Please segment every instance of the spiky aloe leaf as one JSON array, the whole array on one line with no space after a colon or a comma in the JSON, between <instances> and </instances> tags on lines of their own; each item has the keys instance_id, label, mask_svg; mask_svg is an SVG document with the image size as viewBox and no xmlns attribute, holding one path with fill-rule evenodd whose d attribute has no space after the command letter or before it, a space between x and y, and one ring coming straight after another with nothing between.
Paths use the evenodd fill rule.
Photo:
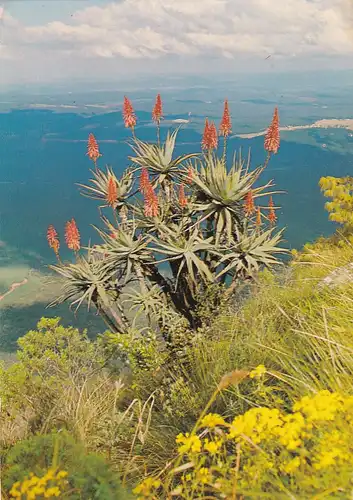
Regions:
<instances>
[{"instance_id":1,"label":"spiky aloe leaf","mask_svg":"<svg viewBox=\"0 0 353 500\"><path fill-rule=\"evenodd\" d=\"M132 148L136 156L132 156L129 158L134 164L138 166L137 171L141 168L147 168L150 174L152 175L154 183L154 188L157 184L161 184L166 180L172 181L181 176L180 167L187 161L198 156L197 153L188 154L179 156L173 159L176 138L179 128L168 134L165 143L161 145L150 144L135 138L135 144Z\"/></svg>"},{"instance_id":2,"label":"spiky aloe leaf","mask_svg":"<svg viewBox=\"0 0 353 500\"><path fill-rule=\"evenodd\" d=\"M85 301L89 310L92 302L96 302L97 298L105 296L105 287L112 279L116 271L108 271L103 267L100 259L96 260L91 250L88 254L87 260L84 256L79 256L76 263L51 265L50 268L62 277L64 281L62 289L63 293L56 299L47 306L52 307L63 302L72 300L71 307L76 305L76 312Z\"/></svg>"},{"instance_id":3,"label":"spiky aloe leaf","mask_svg":"<svg viewBox=\"0 0 353 500\"><path fill-rule=\"evenodd\" d=\"M189 276L194 284L197 285L197 273L204 281L212 282L216 279L208 266L201 257L201 252L208 252L215 256L220 254L215 248L212 242L213 238L204 239L198 229L194 228L191 233L187 232L182 224L178 226L174 224L164 228L163 238L151 237L154 243L153 248L159 254L166 256L165 259L158 261L160 263L168 261L175 261L179 262L177 278L177 283L181 272L186 269Z\"/></svg>"},{"instance_id":4,"label":"spiky aloe leaf","mask_svg":"<svg viewBox=\"0 0 353 500\"><path fill-rule=\"evenodd\" d=\"M131 227L127 230L120 229L116 229L113 234L108 234L94 226L97 231L103 240L103 244L96 247L95 251L105 256L104 259L103 268L110 272L120 266L124 266L125 284L136 274L136 267L141 265L143 270L145 265L154 261L150 248L147 248L152 238L148 236L137 235L137 230L136 226Z\"/></svg>"},{"instance_id":5,"label":"spiky aloe leaf","mask_svg":"<svg viewBox=\"0 0 353 500\"><path fill-rule=\"evenodd\" d=\"M82 185L84 184L77 184L81 189L81 194L86 197L98 200L102 202L103 206L107 206L107 201L109 185L109 180L113 178L117 187L117 208L121 208L131 193L133 182L133 175L131 171L126 171L120 179L117 178L111 168L107 165L105 173L101 169L91 170L93 177L90 181L93 186Z\"/></svg>"},{"instance_id":6,"label":"spiky aloe leaf","mask_svg":"<svg viewBox=\"0 0 353 500\"><path fill-rule=\"evenodd\" d=\"M170 321L176 314L168 305L166 302L166 298L158 285L154 285L149 290L142 292L138 290L134 290L129 293L124 293L124 297L123 304L129 304L129 312L134 312L134 321L144 313L147 317L153 317L157 322L161 321L163 327L166 325L168 320Z\"/></svg>"},{"instance_id":7,"label":"spiky aloe leaf","mask_svg":"<svg viewBox=\"0 0 353 500\"><path fill-rule=\"evenodd\" d=\"M277 247L282 240L283 229L273 236L274 228L269 229L260 234L257 230L249 231L245 224L243 232L237 231L237 240L229 248L225 249L226 254L220 259L219 264L226 266L218 273L217 278L219 278L225 274L230 274L234 276L251 276L260 269L261 266L269 267L279 263L279 261L275 255L288 253L287 249Z\"/></svg>"},{"instance_id":8,"label":"spiky aloe leaf","mask_svg":"<svg viewBox=\"0 0 353 500\"><path fill-rule=\"evenodd\" d=\"M200 217L196 223L201 223L209 218L214 220L215 228L215 237L216 245L219 245L222 235L226 235L229 242L236 228L240 226L244 217L243 210L243 201L250 189L252 190L254 198L265 195L272 194L264 190L273 186L272 180L263 186L253 188L254 184L258 179L264 168L260 167L250 172L249 165L250 157L247 163L242 159L241 155L234 157L232 168L228 171L224 158L219 158L213 155L209 155L205 157L204 163L200 162L200 168L193 168L193 183L196 188L196 199L193 204L193 209L197 212L201 212Z\"/></svg>"}]
</instances>

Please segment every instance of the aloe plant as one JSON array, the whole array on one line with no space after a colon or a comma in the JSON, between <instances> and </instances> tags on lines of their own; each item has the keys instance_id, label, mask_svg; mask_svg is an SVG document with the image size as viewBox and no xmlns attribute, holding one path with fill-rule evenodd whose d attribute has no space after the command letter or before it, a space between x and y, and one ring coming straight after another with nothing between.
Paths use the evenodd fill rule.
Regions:
<instances>
[{"instance_id":1,"label":"aloe plant","mask_svg":"<svg viewBox=\"0 0 353 500\"><path fill-rule=\"evenodd\" d=\"M169 323L186 320L192 330L201 327L201 319L198 313L202 304L208 287L226 287L229 296L242 280L255 278L260 269L279 263L277 255L287 251L280 247L283 231L276 231L274 224L276 219L272 197L275 192L272 180L261 187L258 183L265 166L252 169L250 155L244 160L241 155L235 155L229 167L226 161L225 146L220 156L214 149L218 144L214 126L211 137L209 127L202 141L204 152L175 156L174 152L178 129L167 134L164 144L160 140L159 119L157 145L144 142L135 137L136 116L129 117L125 108L124 121L133 130L131 165L119 179L110 166L104 171L97 166L97 154L87 154L95 160L90 185L79 184L83 195L99 201L103 228L95 227L101 242L87 249L87 257L78 255L76 263L60 263L50 267L64 279L63 293L54 303L70 301L79 308L83 303L94 304L112 331L128 332L138 316L144 316L149 327L158 326L163 334ZM266 136L265 146L270 143L267 135L277 133L272 123ZM272 152L267 149L266 166Z\"/></svg>"}]
</instances>

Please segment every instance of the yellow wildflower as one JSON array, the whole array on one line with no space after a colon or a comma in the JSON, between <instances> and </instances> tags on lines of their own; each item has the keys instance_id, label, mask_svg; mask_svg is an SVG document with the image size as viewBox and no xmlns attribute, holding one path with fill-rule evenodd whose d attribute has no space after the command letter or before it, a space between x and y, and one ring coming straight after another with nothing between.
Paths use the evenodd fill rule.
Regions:
<instances>
[{"instance_id":1,"label":"yellow wildflower","mask_svg":"<svg viewBox=\"0 0 353 500\"><path fill-rule=\"evenodd\" d=\"M281 426L283 423L279 410L275 409L261 408L253 408L242 415L238 416L233 420L229 434L230 438L238 438L242 435L244 435L251 439L256 444L260 443L262 440L271 438L277 428Z\"/></svg>"},{"instance_id":2,"label":"yellow wildflower","mask_svg":"<svg viewBox=\"0 0 353 500\"><path fill-rule=\"evenodd\" d=\"M46 498L59 497L60 493L60 491L58 487L50 487L52 488L48 488L44 494L45 499Z\"/></svg>"},{"instance_id":3,"label":"yellow wildflower","mask_svg":"<svg viewBox=\"0 0 353 500\"><path fill-rule=\"evenodd\" d=\"M21 482L18 482L14 483L9 493L10 493L11 497L15 498L19 498L21 497L21 493L19 492L17 488L19 487L20 483Z\"/></svg>"},{"instance_id":4,"label":"yellow wildflower","mask_svg":"<svg viewBox=\"0 0 353 500\"><path fill-rule=\"evenodd\" d=\"M213 428L218 426L222 426L226 425L226 424L224 420L221 416L217 414L209 413L201 420L200 427L204 427Z\"/></svg>"},{"instance_id":5,"label":"yellow wildflower","mask_svg":"<svg viewBox=\"0 0 353 500\"><path fill-rule=\"evenodd\" d=\"M266 370L267 371L264 365L258 365L255 369L250 372L250 378L255 378L259 379L263 377L264 374L266 374Z\"/></svg>"},{"instance_id":6,"label":"yellow wildflower","mask_svg":"<svg viewBox=\"0 0 353 500\"><path fill-rule=\"evenodd\" d=\"M177 436L176 441L177 444L181 444L181 445L178 449L179 453L182 454L191 452L192 453L199 453L201 450L201 441L199 437L195 435L190 436L190 435L191 434L187 433L185 435L181 433Z\"/></svg>"},{"instance_id":7,"label":"yellow wildflower","mask_svg":"<svg viewBox=\"0 0 353 500\"><path fill-rule=\"evenodd\" d=\"M212 455L214 455L218 453L222 446L222 441L219 439L212 441L207 440L209 439L205 439L204 449Z\"/></svg>"},{"instance_id":8,"label":"yellow wildflower","mask_svg":"<svg viewBox=\"0 0 353 500\"><path fill-rule=\"evenodd\" d=\"M300 466L301 462L299 457L297 456L291 460L286 464L282 467L283 471L288 474L290 474L296 471Z\"/></svg>"},{"instance_id":9,"label":"yellow wildflower","mask_svg":"<svg viewBox=\"0 0 353 500\"><path fill-rule=\"evenodd\" d=\"M304 418L301 413L297 412L297 413L287 415L283 418L284 422L284 426L276 428L276 434L280 439L280 443L284 446L289 450L292 451L298 448L302 443L303 438L307 437L307 426Z\"/></svg>"},{"instance_id":10,"label":"yellow wildflower","mask_svg":"<svg viewBox=\"0 0 353 500\"><path fill-rule=\"evenodd\" d=\"M320 470L328 467L335 464L337 459L340 458L341 454L341 450L338 448L333 448L335 449L327 450L319 455L318 460L317 462L313 464L315 469Z\"/></svg>"},{"instance_id":11,"label":"yellow wildflower","mask_svg":"<svg viewBox=\"0 0 353 500\"><path fill-rule=\"evenodd\" d=\"M196 474L196 478L200 483L205 484L211 481L211 475L209 469L205 467L201 467L197 472Z\"/></svg>"},{"instance_id":12,"label":"yellow wildflower","mask_svg":"<svg viewBox=\"0 0 353 500\"><path fill-rule=\"evenodd\" d=\"M31 473L30 473L28 478L24 478L23 482L16 482L12 487L10 494L12 498L22 498L23 495L26 495L26 500L35 500L40 497L48 498L59 497L61 493L60 487L64 486L66 482L64 479L68 473L64 471L60 471L55 475L56 469L49 469L44 476L40 478ZM46 485L51 481L51 487ZM57 482L56 486L52 484L52 483Z\"/></svg>"},{"instance_id":13,"label":"yellow wildflower","mask_svg":"<svg viewBox=\"0 0 353 500\"><path fill-rule=\"evenodd\" d=\"M161 480L151 477L144 479L138 486L137 485L133 491L134 494L142 494L142 496L147 497L149 496L152 490L157 489L159 488L161 484Z\"/></svg>"},{"instance_id":14,"label":"yellow wildflower","mask_svg":"<svg viewBox=\"0 0 353 500\"><path fill-rule=\"evenodd\" d=\"M306 417L309 422L322 421L330 421L334 420L336 413L344 408L344 399L337 393L330 393L327 389L319 392L313 397L305 396L293 406L293 411L301 411Z\"/></svg>"},{"instance_id":15,"label":"yellow wildflower","mask_svg":"<svg viewBox=\"0 0 353 500\"><path fill-rule=\"evenodd\" d=\"M61 479L67 477L68 473L67 472L62 470L63 471L59 471L56 476L57 479Z\"/></svg>"}]
</instances>

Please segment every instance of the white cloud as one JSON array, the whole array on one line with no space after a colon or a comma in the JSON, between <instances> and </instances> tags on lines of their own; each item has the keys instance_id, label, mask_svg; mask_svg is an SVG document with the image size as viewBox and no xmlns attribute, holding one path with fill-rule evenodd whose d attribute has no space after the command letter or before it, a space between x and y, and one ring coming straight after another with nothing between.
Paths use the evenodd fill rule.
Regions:
<instances>
[{"instance_id":1,"label":"white cloud","mask_svg":"<svg viewBox=\"0 0 353 500\"><path fill-rule=\"evenodd\" d=\"M211 58L229 59L241 56L264 56L270 53L275 57L282 58L290 57L295 53L297 57L328 56L346 56L353 53L353 15L351 0L120 0L101 7L95 6L77 10L67 22L54 21L44 25L22 26L9 16L4 16L6 47L0 54L0 58L14 54L16 48L23 55L28 49L30 56L56 51L54 57L69 53L73 58L120 59L140 60L155 59L164 56L180 56L184 58Z\"/></svg>"}]
</instances>

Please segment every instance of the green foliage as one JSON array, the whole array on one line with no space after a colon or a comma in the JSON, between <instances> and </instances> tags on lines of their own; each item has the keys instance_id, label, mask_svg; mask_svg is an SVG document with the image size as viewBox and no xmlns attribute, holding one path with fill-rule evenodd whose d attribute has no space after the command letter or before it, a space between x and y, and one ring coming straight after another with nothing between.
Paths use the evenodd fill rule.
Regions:
<instances>
[{"instance_id":1,"label":"green foliage","mask_svg":"<svg viewBox=\"0 0 353 500\"><path fill-rule=\"evenodd\" d=\"M10 399L13 404L15 399L18 405L24 404L24 393L30 394L34 397L49 399L56 398L55 392L64 385L67 380L72 380L76 383L82 382L89 376L104 366L105 360L102 349L97 348L97 343L89 341L87 334L71 327L67 328L60 325L60 318L54 318L50 319L42 318L38 323L36 331L30 331L24 336L18 340L19 349L17 353L18 362L13 364L7 369L1 369L0 386L0 394L4 406ZM37 405L33 400L33 408Z\"/></svg>"},{"instance_id":2,"label":"green foliage","mask_svg":"<svg viewBox=\"0 0 353 500\"><path fill-rule=\"evenodd\" d=\"M141 316L150 329L157 329L171 347L173 338L167 325L173 323L179 326L186 320L189 331L198 332L202 326L202 309L210 285L225 288L230 296L242 280L254 277L263 267L270 267L278 262L276 255L286 251L279 246L283 232L276 232L265 215L266 227L262 230L256 223L252 206L251 211L247 205L248 201L272 195L272 181L263 186L257 184L265 166L250 170L250 154L247 161L235 155L231 165L227 166L224 155L218 157L216 152L198 153L174 156L178 129L167 135L165 143L150 144L133 137L131 165L121 178L117 178L111 168L104 172L97 167L90 186L80 185L85 195L105 203L98 208L108 208L107 216L100 211L104 229L96 228L102 243L88 249L87 257L78 256L76 263L60 263L50 267L64 278L63 294L50 305L65 301L79 307L86 302L95 306L112 333L129 333L136 325L136 316ZM112 182L116 189L116 199L108 203ZM135 173L141 173L142 183L138 189ZM170 266L167 274L162 268L166 262ZM214 306L213 315L219 314L220 310ZM143 206L138 191L144 196Z\"/></svg>"},{"instance_id":3,"label":"green foliage","mask_svg":"<svg viewBox=\"0 0 353 500\"><path fill-rule=\"evenodd\" d=\"M24 336L18 340L19 349L17 356L23 367L35 374L40 373L41 377L47 379L60 373L68 377L83 378L93 371L102 367L105 363L105 359L102 352L97 349L97 345L88 339L86 331L82 332L71 327L67 328L60 325L60 318L43 318L38 322L36 331L30 331Z\"/></svg>"},{"instance_id":4,"label":"green foliage","mask_svg":"<svg viewBox=\"0 0 353 500\"><path fill-rule=\"evenodd\" d=\"M67 479L69 483L70 495L67 497L73 500L88 499L115 500L129 498L123 490L117 477L111 470L108 465L102 457L91 453L87 453L82 445L77 444L67 433L40 435L18 443L7 453L3 476L4 487L9 490L14 483L22 480L31 473L41 477L51 467L54 457L57 466L68 473ZM54 452L57 441L59 446L57 456Z\"/></svg>"},{"instance_id":5,"label":"green foliage","mask_svg":"<svg viewBox=\"0 0 353 500\"><path fill-rule=\"evenodd\" d=\"M59 324L60 318L47 319L43 318L38 324L38 330L29 332L19 340L18 361L6 369L2 368L0 372L0 394L3 410L0 416L2 446L7 446L17 439L26 437L32 433L42 432L59 428L70 428L79 439L93 439L93 429L101 427L108 411L111 417L117 411L114 406L122 394L122 388L115 385L116 380L106 372L105 366L108 362L107 355L101 343L90 341L85 334L73 328L65 328Z\"/></svg>"},{"instance_id":6,"label":"green foliage","mask_svg":"<svg viewBox=\"0 0 353 500\"><path fill-rule=\"evenodd\" d=\"M114 334L107 332L99 338L99 343L103 348L109 358L121 361L121 366L128 365L131 369L133 374L141 373L142 378L146 372L156 370L164 362L167 356L166 352L162 350L161 344L152 332L148 332L143 335L137 330L133 330L126 334Z\"/></svg>"},{"instance_id":7,"label":"green foliage","mask_svg":"<svg viewBox=\"0 0 353 500\"><path fill-rule=\"evenodd\" d=\"M329 218L331 220L349 228L353 227L353 178L351 177L337 178L329 176L320 178L320 187L325 197L333 199L331 201L326 203L325 206L326 210L330 213Z\"/></svg>"}]
</instances>

